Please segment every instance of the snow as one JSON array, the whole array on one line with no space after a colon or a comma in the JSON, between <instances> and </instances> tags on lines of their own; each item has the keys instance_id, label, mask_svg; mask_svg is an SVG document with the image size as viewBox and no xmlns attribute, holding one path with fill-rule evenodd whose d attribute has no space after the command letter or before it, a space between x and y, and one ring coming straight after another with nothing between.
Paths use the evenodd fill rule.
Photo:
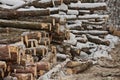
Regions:
<instances>
[{"instance_id":1,"label":"snow","mask_svg":"<svg viewBox=\"0 0 120 80\"><path fill-rule=\"evenodd\" d=\"M68 10L68 6L66 4L62 3L59 7L59 10L62 10L67 11Z\"/></svg>"},{"instance_id":2,"label":"snow","mask_svg":"<svg viewBox=\"0 0 120 80\"><path fill-rule=\"evenodd\" d=\"M51 0L41 0L38 2L43 3L51 2Z\"/></svg>"},{"instance_id":3,"label":"snow","mask_svg":"<svg viewBox=\"0 0 120 80\"><path fill-rule=\"evenodd\" d=\"M27 11L40 10L46 10L42 8L36 8L33 6L32 6L28 8L21 8L17 10L20 11Z\"/></svg>"},{"instance_id":4,"label":"snow","mask_svg":"<svg viewBox=\"0 0 120 80\"><path fill-rule=\"evenodd\" d=\"M70 19L77 18L77 16L75 15L65 15L53 14L55 15L51 15L49 16L60 18Z\"/></svg>"},{"instance_id":5,"label":"snow","mask_svg":"<svg viewBox=\"0 0 120 80\"><path fill-rule=\"evenodd\" d=\"M5 4L1 4L3 5L0 5L1 8L10 9L12 7Z\"/></svg>"},{"instance_id":6,"label":"snow","mask_svg":"<svg viewBox=\"0 0 120 80\"><path fill-rule=\"evenodd\" d=\"M75 24L67 25L66 28L70 29L71 28L80 27L81 25L81 23L79 23Z\"/></svg>"},{"instance_id":7,"label":"snow","mask_svg":"<svg viewBox=\"0 0 120 80\"><path fill-rule=\"evenodd\" d=\"M79 10L79 12L83 12L90 13L90 10Z\"/></svg>"},{"instance_id":8,"label":"snow","mask_svg":"<svg viewBox=\"0 0 120 80\"><path fill-rule=\"evenodd\" d=\"M110 46L108 47L112 48L115 48L115 46L118 42L119 41L119 37L108 34L109 35L105 36L105 39L110 41Z\"/></svg>"},{"instance_id":9,"label":"snow","mask_svg":"<svg viewBox=\"0 0 120 80\"><path fill-rule=\"evenodd\" d=\"M97 45L97 47L93 50L91 50L92 54L89 56L92 58L97 59L101 57L104 57L111 58L111 54L110 56L108 49L109 49L109 47L102 45Z\"/></svg>"},{"instance_id":10,"label":"snow","mask_svg":"<svg viewBox=\"0 0 120 80\"><path fill-rule=\"evenodd\" d=\"M80 57L80 58L84 60L84 59L88 59L89 57L90 56L86 53L82 51L81 50Z\"/></svg>"},{"instance_id":11,"label":"snow","mask_svg":"<svg viewBox=\"0 0 120 80\"><path fill-rule=\"evenodd\" d=\"M76 41L75 36L73 33L70 33L70 40L64 40L64 42L69 44L74 45L77 43L77 39Z\"/></svg>"},{"instance_id":12,"label":"snow","mask_svg":"<svg viewBox=\"0 0 120 80\"><path fill-rule=\"evenodd\" d=\"M107 6L106 3L81 3L80 1L77 3L72 3L68 6L72 7L85 8L94 8L103 6Z\"/></svg>"},{"instance_id":13,"label":"snow","mask_svg":"<svg viewBox=\"0 0 120 80\"><path fill-rule=\"evenodd\" d=\"M79 13L79 11L77 10L68 10L67 14L70 15L78 15Z\"/></svg>"},{"instance_id":14,"label":"snow","mask_svg":"<svg viewBox=\"0 0 120 80\"><path fill-rule=\"evenodd\" d=\"M4 7L2 8L14 9L21 6L25 4L26 3L22 0L0 0L0 2L3 4L7 4L1 7ZM6 7L6 5L9 5L11 7Z\"/></svg>"}]
</instances>

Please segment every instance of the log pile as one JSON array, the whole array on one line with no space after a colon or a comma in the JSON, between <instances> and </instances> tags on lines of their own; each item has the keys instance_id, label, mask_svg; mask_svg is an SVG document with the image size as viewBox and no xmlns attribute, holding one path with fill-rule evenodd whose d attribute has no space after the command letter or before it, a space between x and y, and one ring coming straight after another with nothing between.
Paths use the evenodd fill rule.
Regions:
<instances>
[{"instance_id":1,"label":"log pile","mask_svg":"<svg viewBox=\"0 0 120 80\"><path fill-rule=\"evenodd\" d=\"M110 30L107 30L105 26L104 25L108 19L108 15L101 14L97 14L97 11L101 11L101 12L107 9L107 5L104 3L92 3L95 0L83 0L80 2L80 0L34 0L33 2L29 2L15 8L9 9L0 8L0 27L2 27L3 31L8 34L10 31L9 29L15 28L16 30L22 29L26 30L24 31L18 36L14 39L0 39L0 43L2 44L6 44L6 46L0 46L0 77L3 78L5 77L8 78L8 76L12 76L12 78L16 78L19 80L44 80L55 79L55 76L57 76L57 80L62 77L66 75L73 74L77 74L84 71L90 67L92 65L93 65L92 61L88 61L88 59L84 61L81 60L80 56L83 52L88 54L88 55L92 53L91 50L93 49L97 50L95 45L101 45L108 46L110 45L110 41L105 39L105 36L108 35ZM81 2L85 2L87 1L91 2L89 3L81 3ZM16 43L14 45L11 43ZM1 34L3 32L1 31L0 31ZM17 42L19 43L17 45L16 42Z\"/></svg>"}]
</instances>

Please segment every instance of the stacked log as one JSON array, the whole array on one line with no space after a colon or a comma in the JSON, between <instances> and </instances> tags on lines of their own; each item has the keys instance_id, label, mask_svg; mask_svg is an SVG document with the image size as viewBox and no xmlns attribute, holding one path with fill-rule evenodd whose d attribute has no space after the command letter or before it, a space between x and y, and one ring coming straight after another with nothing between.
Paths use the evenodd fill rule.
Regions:
<instances>
[{"instance_id":1,"label":"stacked log","mask_svg":"<svg viewBox=\"0 0 120 80\"><path fill-rule=\"evenodd\" d=\"M32 6L36 7L35 10L24 9L20 9L14 10L4 9L0 9L0 27L6 28L5 27L31 30L31 32L25 32L15 39L5 40L0 40L0 43L12 43L21 41L23 49L17 46L8 46L0 47L0 77L4 77L4 72L5 73L8 72L8 74L5 74L6 76L10 75L17 78L19 80L34 80L38 78L40 75L40 79L46 80L52 76L52 73L56 74L56 73L60 72L61 68L66 68L66 72L68 73L75 74L79 73L85 70L91 66L93 62L89 61L85 62L80 62L79 58L82 51L88 54L92 53L90 51L90 49L94 47L92 45L86 46L87 43L90 42L97 44L109 46L110 42L109 41L104 39L104 38L109 32L104 29L103 25L105 24L108 19L108 15L101 15L96 14L96 11L102 11L107 9L107 5L105 3L82 3L78 0L50 0L44 1L46 0L42 0L38 1L33 1L33 2L22 5L21 7L27 7ZM82 0L82 2L83 2L87 0ZM4 32L8 32L6 29ZM67 59L68 58L72 60L67 60ZM61 62L64 60L66 60L67 61ZM33 31L33 30L37 30L38 31ZM93 0L89 1L93 2ZM42 9L39 8L44 8ZM57 66L55 65L58 64Z\"/></svg>"}]
</instances>

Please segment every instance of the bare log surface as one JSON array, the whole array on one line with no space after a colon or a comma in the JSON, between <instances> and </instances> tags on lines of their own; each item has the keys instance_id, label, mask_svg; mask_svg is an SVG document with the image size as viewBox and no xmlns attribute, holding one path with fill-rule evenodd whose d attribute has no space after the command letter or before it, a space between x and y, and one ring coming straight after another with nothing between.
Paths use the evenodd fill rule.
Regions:
<instances>
[{"instance_id":1,"label":"bare log surface","mask_svg":"<svg viewBox=\"0 0 120 80\"><path fill-rule=\"evenodd\" d=\"M46 30L50 31L51 29L51 24L50 23L46 23L32 22L22 21L18 21L4 20L0 20L0 26L3 27L9 27L16 28L25 29L29 29L36 30L34 29L39 30Z\"/></svg>"},{"instance_id":2,"label":"bare log surface","mask_svg":"<svg viewBox=\"0 0 120 80\"><path fill-rule=\"evenodd\" d=\"M55 5L60 5L61 3L61 1L59 0L55 0L53 5L53 2L51 0L46 2L38 1L34 1L31 3L27 5L29 6L33 6L37 8L42 8L53 7L55 3Z\"/></svg>"},{"instance_id":3,"label":"bare log surface","mask_svg":"<svg viewBox=\"0 0 120 80\"><path fill-rule=\"evenodd\" d=\"M15 10L10 10L10 11L8 10L8 11L0 11L0 13L1 15L0 16L1 19L17 19L21 17L49 16L50 15L50 11L48 9L43 9L43 10L42 9L41 10L33 10L33 11L15 11ZM8 12L9 11L9 12Z\"/></svg>"},{"instance_id":4,"label":"bare log surface","mask_svg":"<svg viewBox=\"0 0 120 80\"><path fill-rule=\"evenodd\" d=\"M110 44L110 42L108 40L102 39L96 36L87 35L88 40L97 44L101 44L109 46Z\"/></svg>"},{"instance_id":5,"label":"bare log surface","mask_svg":"<svg viewBox=\"0 0 120 80\"><path fill-rule=\"evenodd\" d=\"M108 33L108 31L104 31L92 30L87 30L83 31L71 30L72 33L77 34L85 34L98 35L107 35Z\"/></svg>"},{"instance_id":6,"label":"bare log surface","mask_svg":"<svg viewBox=\"0 0 120 80\"><path fill-rule=\"evenodd\" d=\"M69 9L72 9L77 10L75 9L80 10L93 10L91 11L98 10L106 10L107 9L107 5L105 3L73 3L75 4L70 4L69 7ZM79 4L79 6L77 5Z\"/></svg>"},{"instance_id":7,"label":"bare log surface","mask_svg":"<svg viewBox=\"0 0 120 80\"><path fill-rule=\"evenodd\" d=\"M75 3L79 1L80 0L64 0L62 1L66 4Z\"/></svg>"}]
</instances>

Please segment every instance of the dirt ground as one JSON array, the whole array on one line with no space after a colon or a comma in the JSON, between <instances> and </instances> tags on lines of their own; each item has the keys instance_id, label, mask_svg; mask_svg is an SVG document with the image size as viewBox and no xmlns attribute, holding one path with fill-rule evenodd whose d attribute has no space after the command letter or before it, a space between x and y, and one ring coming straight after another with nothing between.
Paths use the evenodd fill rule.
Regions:
<instances>
[{"instance_id":1,"label":"dirt ground","mask_svg":"<svg viewBox=\"0 0 120 80\"><path fill-rule=\"evenodd\" d=\"M99 65L98 64L94 65L84 72L80 73L76 75L71 75L64 78L63 80L120 80L120 43L119 41L117 46L116 44L116 48L111 51L110 53L112 57L115 62L115 63L113 62L114 63L110 62L109 63L109 64L114 66L115 64L116 63L119 65L116 67L107 68L109 67L103 67Z\"/></svg>"}]
</instances>

